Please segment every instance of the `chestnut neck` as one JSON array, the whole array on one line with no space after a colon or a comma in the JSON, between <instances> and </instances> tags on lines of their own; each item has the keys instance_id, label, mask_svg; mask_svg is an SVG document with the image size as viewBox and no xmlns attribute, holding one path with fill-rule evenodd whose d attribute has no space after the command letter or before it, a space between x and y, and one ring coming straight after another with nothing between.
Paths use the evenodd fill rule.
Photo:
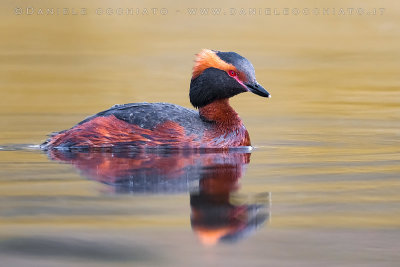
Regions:
<instances>
[{"instance_id":1,"label":"chestnut neck","mask_svg":"<svg viewBox=\"0 0 400 267\"><path fill-rule=\"evenodd\" d=\"M199 112L200 116L204 118L205 120L214 122L222 126L227 128L236 127L242 125L242 122L240 118L233 108L230 106L228 97L224 99L220 99L200 108L199 107Z\"/></svg>"}]
</instances>

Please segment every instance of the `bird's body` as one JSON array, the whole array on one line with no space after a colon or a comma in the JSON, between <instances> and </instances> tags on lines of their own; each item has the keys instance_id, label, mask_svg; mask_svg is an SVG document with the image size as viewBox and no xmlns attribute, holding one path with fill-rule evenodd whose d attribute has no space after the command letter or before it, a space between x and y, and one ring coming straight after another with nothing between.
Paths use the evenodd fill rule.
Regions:
<instances>
[{"instance_id":1,"label":"bird's body","mask_svg":"<svg viewBox=\"0 0 400 267\"><path fill-rule=\"evenodd\" d=\"M199 112L176 105L164 103L131 103L133 104L117 105L105 111L99 113L86 119L70 129L57 133L46 142L43 146L50 147L55 147L59 149L74 148L104 148L117 146L152 147L177 148L218 148L244 146L249 146L250 142L247 131L238 117L232 121L224 121L220 122L210 121L199 115Z\"/></svg>"},{"instance_id":2,"label":"bird's body","mask_svg":"<svg viewBox=\"0 0 400 267\"><path fill-rule=\"evenodd\" d=\"M136 103L120 105L116 105L109 109L87 118L70 129L55 133L41 146L44 150L53 149L64 149L79 148L84 149L109 148L125 146L143 148L229 148L251 145L249 135L238 115L229 104L230 97L242 92L251 91L260 95L269 97L268 93L255 81L254 71L250 62L233 52L219 52L203 49L197 58L191 82L190 95L191 104L200 110L192 110L177 105L164 103ZM235 61L243 69L239 71L231 62Z\"/></svg>"}]
</instances>

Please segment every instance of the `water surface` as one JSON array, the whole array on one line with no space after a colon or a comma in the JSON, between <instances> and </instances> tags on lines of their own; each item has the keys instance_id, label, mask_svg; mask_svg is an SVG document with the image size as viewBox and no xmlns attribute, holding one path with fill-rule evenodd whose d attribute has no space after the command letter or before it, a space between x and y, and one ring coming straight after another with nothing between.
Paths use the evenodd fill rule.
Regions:
<instances>
[{"instance_id":1,"label":"water surface","mask_svg":"<svg viewBox=\"0 0 400 267\"><path fill-rule=\"evenodd\" d=\"M15 16L13 0L2 4L0 68L0 253L3 266L68 266L72 263L85 266L135 265L142 266L322 266L394 266L399 264L400 228L400 83L399 79L400 57L399 5L390 1L380 1L386 12L378 16L223 16L207 17L176 14L173 10L186 10L186 3L168 4L169 16L53 16ZM193 55L202 48L238 51L255 65L258 80L273 96L267 100L251 94L241 94L230 101L245 122L255 149L251 151L220 154L165 154L43 153L37 147L49 133L68 128L88 116L117 104L133 102L167 102L189 107L188 92ZM366 8L381 7L372 1L325 1L326 7L359 6ZM275 3L277 8L314 7L313 1ZM60 1L57 6L97 8L93 3ZM250 1L247 6L264 6L262 1ZM130 5L124 1L117 1L113 7ZM45 1L38 1L37 7L50 5ZM223 2L220 7L230 7L231 2ZM146 3L138 1L137 6L146 7ZM215 4L205 1L204 6Z\"/></svg>"}]
</instances>

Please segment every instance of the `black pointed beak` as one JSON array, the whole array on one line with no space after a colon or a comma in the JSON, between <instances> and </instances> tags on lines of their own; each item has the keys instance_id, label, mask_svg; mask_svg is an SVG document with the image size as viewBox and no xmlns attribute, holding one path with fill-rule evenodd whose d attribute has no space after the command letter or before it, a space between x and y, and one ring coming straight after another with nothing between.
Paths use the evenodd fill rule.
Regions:
<instances>
[{"instance_id":1,"label":"black pointed beak","mask_svg":"<svg viewBox=\"0 0 400 267\"><path fill-rule=\"evenodd\" d=\"M260 96L270 98L271 96L261 85L256 82L255 83L249 84L245 84L246 86L251 92Z\"/></svg>"}]
</instances>

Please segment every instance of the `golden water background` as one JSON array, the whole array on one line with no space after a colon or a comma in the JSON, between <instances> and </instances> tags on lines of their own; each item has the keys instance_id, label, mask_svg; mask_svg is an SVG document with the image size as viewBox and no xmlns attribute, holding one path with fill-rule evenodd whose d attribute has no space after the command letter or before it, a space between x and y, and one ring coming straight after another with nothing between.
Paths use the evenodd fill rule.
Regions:
<instances>
[{"instance_id":1,"label":"golden water background","mask_svg":"<svg viewBox=\"0 0 400 267\"><path fill-rule=\"evenodd\" d=\"M272 193L272 217L267 226L240 245L206 250L197 243L190 230L188 196L184 194L155 196L122 196L109 194L105 185L84 179L70 166L49 161L46 155L34 149L0 151L0 235L2 249L8 246L7 240L20 238L21 242L55 243L71 249L76 239L83 243L82 248L95 247L88 255L94 258L108 250L114 251L106 261L138 262L155 266L161 263L172 266L191 262L190 258L177 256L182 249L192 256L198 265L219 263L261 265L268 261L272 264L316 265L326 262L333 264L377 264L390 266L400 260L395 248L400 237L400 26L400 5L395 1L291 1L269 2L203 1L199 3L150 1L98 1L38 1L28 4L23 1L2 1L0 15L0 146L14 147L23 144L40 144L48 133L68 128L89 115L118 104L134 102L167 102L189 107L188 92L194 55L203 48L237 52L249 59L256 69L257 79L273 96L269 100L250 94L242 94L232 99L232 104L244 121L255 147L246 173L241 180L241 194ZM378 9L378 15L229 15L207 16L186 14L187 8L216 7L228 10L232 8L277 8L281 13L284 8L337 8L360 7L369 10ZM26 14L26 8L87 8L87 15L18 15L14 12L19 6ZM28 264L32 256L39 263L51 265L55 259L67 266L68 253L57 258L41 258L8 249L3 255L8 263ZM96 15L96 9L148 8L155 7L168 9L168 15ZM234 261L228 257L240 250L244 257ZM92 263L72 252L72 256L88 265ZM133 258L126 256L137 248L138 256ZM153 246L160 252L147 255ZM111 247L119 247L122 255L116 253ZM280 251L289 251L289 257ZM378 8L384 8L382 16Z\"/></svg>"}]
</instances>

